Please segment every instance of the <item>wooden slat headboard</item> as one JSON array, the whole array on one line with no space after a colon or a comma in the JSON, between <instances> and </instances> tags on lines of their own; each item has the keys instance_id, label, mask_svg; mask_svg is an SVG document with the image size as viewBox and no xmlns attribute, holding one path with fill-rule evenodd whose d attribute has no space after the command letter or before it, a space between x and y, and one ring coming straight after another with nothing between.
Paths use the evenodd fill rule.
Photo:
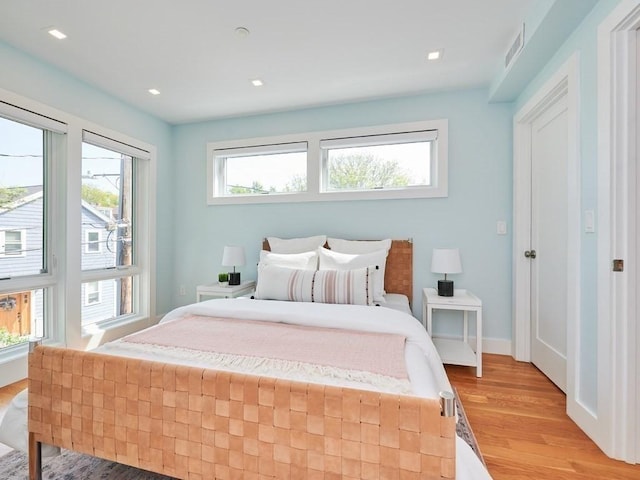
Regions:
<instances>
[{"instance_id":1,"label":"wooden slat headboard","mask_svg":"<svg viewBox=\"0 0 640 480\"><path fill-rule=\"evenodd\" d=\"M387 258L385 274L385 289L387 293L393 293L402 294L408 297L410 305L412 304L413 284L413 243L411 239L405 240L392 240L392 244ZM269 251L270 249L268 241L264 238L261 249Z\"/></svg>"}]
</instances>

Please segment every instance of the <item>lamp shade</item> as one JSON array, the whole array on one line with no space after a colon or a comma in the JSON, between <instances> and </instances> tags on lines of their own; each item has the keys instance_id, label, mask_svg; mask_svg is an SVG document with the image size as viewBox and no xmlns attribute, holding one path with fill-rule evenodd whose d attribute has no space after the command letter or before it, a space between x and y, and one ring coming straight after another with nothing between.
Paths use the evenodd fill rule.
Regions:
<instances>
[{"instance_id":1,"label":"lamp shade","mask_svg":"<svg viewBox=\"0 0 640 480\"><path fill-rule=\"evenodd\" d=\"M462 269L460 260L459 249L434 249L432 256L431 271L434 273L441 273L446 274L461 273Z\"/></svg>"},{"instance_id":2,"label":"lamp shade","mask_svg":"<svg viewBox=\"0 0 640 480\"><path fill-rule=\"evenodd\" d=\"M243 246L225 246L224 248L222 260L222 266L234 267L239 266L245 266L245 254Z\"/></svg>"}]
</instances>

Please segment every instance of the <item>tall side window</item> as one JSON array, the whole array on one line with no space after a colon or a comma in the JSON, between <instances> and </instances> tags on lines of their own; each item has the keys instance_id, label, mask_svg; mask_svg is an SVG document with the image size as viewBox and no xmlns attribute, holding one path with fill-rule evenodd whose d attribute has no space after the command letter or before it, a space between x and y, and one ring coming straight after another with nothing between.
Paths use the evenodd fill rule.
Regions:
<instances>
[{"instance_id":1,"label":"tall side window","mask_svg":"<svg viewBox=\"0 0 640 480\"><path fill-rule=\"evenodd\" d=\"M55 275L51 260L54 226L50 220L54 214L50 173L54 169L64 142L65 124L0 101L0 358L14 348L26 343L30 335L45 337L50 336L53 314L50 301L55 283Z\"/></svg>"},{"instance_id":2,"label":"tall side window","mask_svg":"<svg viewBox=\"0 0 640 480\"><path fill-rule=\"evenodd\" d=\"M84 299L81 314L83 326L135 317L140 313L140 275L143 269L138 259L141 246L138 241L139 224L141 220L139 213L141 164L148 160L149 153L91 132L84 131L83 135L82 156L81 221L81 258Z\"/></svg>"}]
</instances>

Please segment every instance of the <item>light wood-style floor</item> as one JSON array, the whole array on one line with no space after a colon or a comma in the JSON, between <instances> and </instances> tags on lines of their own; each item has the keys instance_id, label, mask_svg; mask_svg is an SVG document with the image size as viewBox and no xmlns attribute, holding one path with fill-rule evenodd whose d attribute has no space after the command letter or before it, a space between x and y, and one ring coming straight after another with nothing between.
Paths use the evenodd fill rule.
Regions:
<instances>
[{"instance_id":1,"label":"light wood-style floor","mask_svg":"<svg viewBox=\"0 0 640 480\"><path fill-rule=\"evenodd\" d=\"M632 465L609 459L599 449L565 414L565 395L532 365L515 361L509 356L483 355L483 377L478 379L473 368L469 367L446 366L447 372L460 397L492 477L496 480L552 479L557 480L640 480L640 465ZM26 387L26 380L0 389L0 419L14 395ZM0 456L9 451L0 443Z\"/></svg>"},{"instance_id":2,"label":"light wood-style floor","mask_svg":"<svg viewBox=\"0 0 640 480\"><path fill-rule=\"evenodd\" d=\"M632 465L609 459L577 426L566 414L565 395L537 369L530 364L515 361L510 356L492 355L483 355L483 377L477 379L474 368L447 365L446 369L452 384L458 393L490 473L495 480L547 479L562 480L626 480L640 480L640 465Z\"/></svg>"}]
</instances>

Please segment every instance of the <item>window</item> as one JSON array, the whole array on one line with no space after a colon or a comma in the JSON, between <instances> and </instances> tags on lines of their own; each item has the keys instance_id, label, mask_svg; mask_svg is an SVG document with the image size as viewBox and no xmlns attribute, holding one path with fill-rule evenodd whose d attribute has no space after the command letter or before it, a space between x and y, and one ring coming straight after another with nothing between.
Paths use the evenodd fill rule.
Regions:
<instances>
[{"instance_id":1,"label":"window","mask_svg":"<svg viewBox=\"0 0 640 480\"><path fill-rule=\"evenodd\" d=\"M101 303L101 299L100 282L89 282L84 285L84 300L85 298L84 304L87 306Z\"/></svg>"},{"instance_id":2,"label":"window","mask_svg":"<svg viewBox=\"0 0 640 480\"><path fill-rule=\"evenodd\" d=\"M431 184L432 154L437 136L437 131L422 131L408 133L366 136L324 140L320 142L323 164L323 178L322 191L354 191L408 188L420 186L428 188Z\"/></svg>"},{"instance_id":3,"label":"window","mask_svg":"<svg viewBox=\"0 0 640 480\"><path fill-rule=\"evenodd\" d=\"M26 343L30 336L44 337L44 312L46 308L44 289L38 289L30 290L26 290L16 291L0 294L0 351L6 348Z\"/></svg>"},{"instance_id":4,"label":"window","mask_svg":"<svg viewBox=\"0 0 640 480\"><path fill-rule=\"evenodd\" d=\"M92 282L83 283L83 294L84 302L82 312L82 326L86 327L94 325L117 320L135 313L136 297L138 292L136 286L139 281L139 277L124 277Z\"/></svg>"},{"instance_id":5,"label":"window","mask_svg":"<svg viewBox=\"0 0 640 480\"><path fill-rule=\"evenodd\" d=\"M148 253L150 238L147 227L150 216L146 213L148 206L149 162L150 154L124 143L85 130L83 134L82 155L82 181L81 218L84 243L81 258L84 304L81 314L83 326L98 324L140 317L145 302L139 297L146 289L138 287L143 283L148 286Z\"/></svg>"},{"instance_id":6,"label":"window","mask_svg":"<svg viewBox=\"0 0 640 480\"><path fill-rule=\"evenodd\" d=\"M55 244L53 219L55 214L53 203L54 187L51 174L60 160L67 127L64 123L0 101L0 313L0 360L18 348L23 348L30 335L49 337L55 334L51 328L53 319L52 296L56 283L55 271L50 264L51 253Z\"/></svg>"},{"instance_id":7,"label":"window","mask_svg":"<svg viewBox=\"0 0 640 480\"><path fill-rule=\"evenodd\" d=\"M217 180L216 189L217 195L223 196L280 194L306 192L307 188L306 170L307 166L306 143L294 143L292 144L276 144L253 147L222 149L213 151Z\"/></svg>"},{"instance_id":8,"label":"window","mask_svg":"<svg viewBox=\"0 0 640 480\"><path fill-rule=\"evenodd\" d=\"M86 231L85 252L88 253L101 253L101 246L100 231L96 231L89 230Z\"/></svg>"},{"instance_id":9,"label":"window","mask_svg":"<svg viewBox=\"0 0 640 480\"><path fill-rule=\"evenodd\" d=\"M155 316L154 294L155 242L155 148L116 132L100 135L102 128L87 121L11 93L0 92L0 385L18 380L24 371L28 335L43 337L45 342L66 342L71 347L85 348L88 342L94 346L104 340L107 329L111 338L147 325Z\"/></svg>"},{"instance_id":10,"label":"window","mask_svg":"<svg viewBox=\"0 0 640 480\"><path fill-rule=\"evenodd\" d=\"M134 240L133 229L134 178L136 161L134 157L116 150L117 144L107 148L84 141L82 147L82 228L86 233L86 253L104 253L98 258L83 258L82 266L83 270L129 266L133 264ZM110 216L105 215L106 210L111 212ZM101 243L101 235L106 239ZM86 134L91 139L97 139Z\"/></svg>"},{"instance_id":11,"label":"window","mask_svg":"<svg viewBox=\"0 0 640 480\"><path fill-rule=\"evenodd\" d=\"M292 201L318 201L446 197L448 190L448 123L445 119L413 123L332 131L214 143L208 144L208 204L261 203Z\"/></svg>"},{"instance_id":12,"label":"window","mask_svg":"<svg viewBox=\"0 0 640 480\"><path fill-rule=\"evenodd\" d=\"M26 254L26 230L5 230L0 232L0 257L24 257Z\"/></svg>"}]
</instances>

